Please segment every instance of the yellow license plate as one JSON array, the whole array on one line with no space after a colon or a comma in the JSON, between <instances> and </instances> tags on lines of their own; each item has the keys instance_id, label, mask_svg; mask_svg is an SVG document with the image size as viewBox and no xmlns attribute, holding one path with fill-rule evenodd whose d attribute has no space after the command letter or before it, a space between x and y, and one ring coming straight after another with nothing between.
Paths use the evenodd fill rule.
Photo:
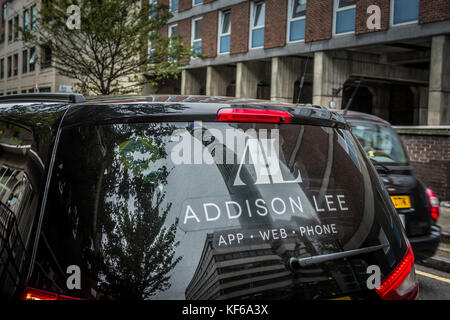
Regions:
<instances>
[{"instance_id":1,"label":"yellow license plate","mask_svg":"<svg viewBox=\"0 0 450 320\"><path fill-rule=\"evenodd\" d=\"M411 204L410 197L408 196L391 196L391 199L396 209L400 209L411 208Z\"/></svg>"},{"instance_id":2,"label":"yellow license plate","mask_svg":"<svg viewBox=\"0 0 450 320\"><path fill-rule=\"evenodd\" d=\"M346 296L342 297L330 299L328 300L352 300L350 296Z\"/></svg>"}]
</instances>

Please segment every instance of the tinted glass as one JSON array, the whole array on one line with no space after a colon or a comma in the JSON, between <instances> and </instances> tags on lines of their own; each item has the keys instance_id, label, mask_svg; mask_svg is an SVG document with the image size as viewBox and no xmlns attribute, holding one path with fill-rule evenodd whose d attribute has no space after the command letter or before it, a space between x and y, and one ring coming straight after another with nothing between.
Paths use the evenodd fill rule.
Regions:
<instances>
[{"instance_id":1,"label":"tinted glass","mask_svg":"<svg viewBox=\"0 0 450 320\"><path fill-rule=\"evenodd\" d=\"M352 123L352 132L358 139L368 156L378 162L396 164L408 164L408 159L401 143L398 137L392 128L388 126L366 123Z\"/></svg>"},{"instance_id":2,"label":"tinted glass","mask_svg":"<svg viewBox=\"0 0 450 320\"><path fill-rule=\"evenodd\" d=\"M322 298L364 291L366 265L376 263L386 275L404 251L401 235L378 189L372 187L379 182L375 172L370 173L349 131L315 126L181 122L168 123L121 124L64 129L57 153L42 232L45 242L41 241L33 280L36 286L58 291L65 288L67 265L79 265L82 271L82 290L66 293L93 299L193 299L258 298ZM299 273L292 272L286 268L289 257L301 257L352 249L389 242L390 248L366 258L362 257L308 268Z\"/></svg>"}]
</instances>

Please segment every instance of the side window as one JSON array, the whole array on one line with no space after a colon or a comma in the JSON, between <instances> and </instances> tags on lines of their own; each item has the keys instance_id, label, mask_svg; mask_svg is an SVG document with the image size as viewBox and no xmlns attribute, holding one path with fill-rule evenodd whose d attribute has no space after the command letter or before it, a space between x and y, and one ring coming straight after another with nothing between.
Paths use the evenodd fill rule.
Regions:
<instances>
[{"instance_id":1,"label":"side window","mask_svg":"<svg viewBox=\"0 0 450 320\"><path fill-rule=\"evenodd\" d=\"M39 163L39 157L31 150L32 142L32 133L20 127L0 122L0 295L12 296L24 277L24 268L29 267L24 262L28 246L31 242L31 232L36 214L38 197L37 191L42 175L43 165Z\"/></svg>"}]
</instances>

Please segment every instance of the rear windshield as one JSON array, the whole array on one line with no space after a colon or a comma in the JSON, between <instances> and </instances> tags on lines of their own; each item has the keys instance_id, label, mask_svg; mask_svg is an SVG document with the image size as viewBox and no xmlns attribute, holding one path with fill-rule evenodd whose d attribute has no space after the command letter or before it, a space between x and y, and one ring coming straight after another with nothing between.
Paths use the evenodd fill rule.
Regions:
<instances>
[{"instance_id":1,"label":"rear windshield","mask_svg":"<svg viewBox=\"0 0 450 320\"><path fill-rule=\"evenodd\" d=\"M65 279L58 276L69 265L79 265L82 271L81 296L97 299L211 299L264 297L277 298L293 295L297 287L308 285L308 289L299 290L303 298L326 297L351 291L361 290L368 261L356 260L350 265L312 269L301 275L290 272L286 267L288 259L358 248L392 241L390 249L379 253L385 260L377 262L387 274L400 254L401 237L373 181L378 182L371 174L349 131L309 125L276 124L177 122L160 123L117 124L63 129L57 153L42 234L45 239L40 246L34 278L49 287L48 277L65 287ZM343 277L347 269L349 279Z\"/></svg>"},{"instance_id":2,"label":"rear windshield","mask_svg":"<svg viewBox=\"0 0 450 320\"><path fill-rule=\"evenodd\" d=\"M367 155L375 161L390 164L408 164L408 159L404 149L397 135L391 127L384 125L362 122L357 123L351 123L352 130L353 134L357 137Z\"/></svg>"}]
</instances>

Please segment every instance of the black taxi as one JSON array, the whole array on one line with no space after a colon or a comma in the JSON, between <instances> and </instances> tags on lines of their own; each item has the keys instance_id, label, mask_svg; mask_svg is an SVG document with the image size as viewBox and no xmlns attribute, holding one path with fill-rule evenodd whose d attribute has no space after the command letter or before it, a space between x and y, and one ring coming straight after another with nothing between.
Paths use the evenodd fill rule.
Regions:
<instances>
[{"instance_id":1,"label":"black taxi","mask_svg":"<svg viewBox=\"0 0 450 320\"><path fill-rule=\"evenodd\" d=\"M390 123L376 116L349 110L344 116L347 122L351 126L353 135L358 139L369 158L373 162L388 193L401 219L414 252L416 259L424 260L434 255L439 245L441 237L441 229L437 224L440 213L439 201L435 193L415 176L413 166L410 161L405 148ZM338 111L343 114L343 111Z\"/></svg>"}]
</instances>

